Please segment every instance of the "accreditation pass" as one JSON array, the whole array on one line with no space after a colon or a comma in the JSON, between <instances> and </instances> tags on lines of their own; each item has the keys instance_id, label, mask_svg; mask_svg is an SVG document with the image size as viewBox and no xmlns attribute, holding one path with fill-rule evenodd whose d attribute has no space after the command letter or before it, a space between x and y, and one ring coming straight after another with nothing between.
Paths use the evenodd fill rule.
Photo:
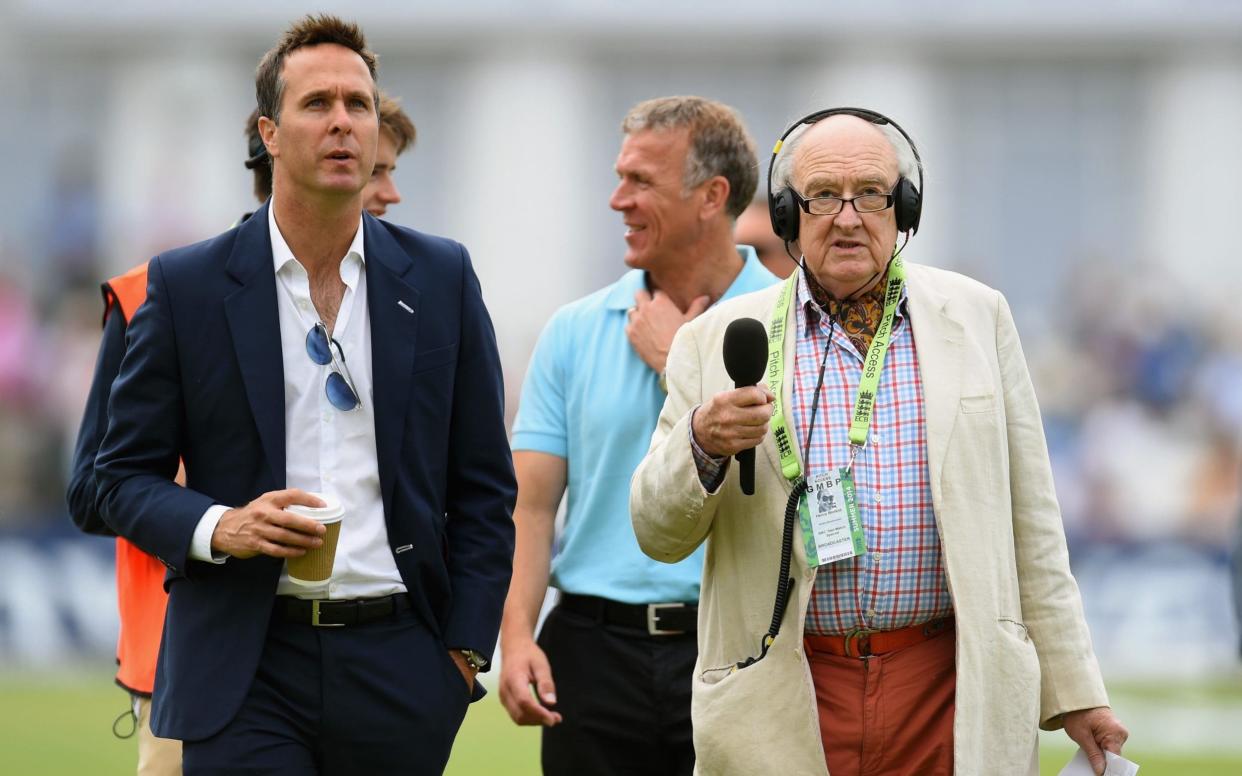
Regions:
<instances>
[{"instance_id":1,"label":"accreditation pass","mask_svg":"<svg viewBox=\"0 0 1242 776\"><path fill-rule=\"evenodd\" d=\"M852 472L844 467L815 475L809 479L807 490L801 499L799 514L808 563L812 567L826 565L843 559L866 555L865 538L857 506Z\"/></svg>"}]
</instances>

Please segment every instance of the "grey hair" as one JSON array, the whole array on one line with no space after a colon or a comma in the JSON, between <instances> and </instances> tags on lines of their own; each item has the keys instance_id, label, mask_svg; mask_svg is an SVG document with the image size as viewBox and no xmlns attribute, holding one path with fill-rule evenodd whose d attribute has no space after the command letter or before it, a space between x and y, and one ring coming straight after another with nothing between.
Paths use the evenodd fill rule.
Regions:
<instances>
[{"instance_id":1,"label":"grey hair","mask_svg":"<svg viewBox=\"0 0 1242 776\"><path fill-rule=\"evenodd\" d=\"M909 180L921 191L922 185L918 162L913 148L898 129L891 124L873 124L886 138L896 157L899 175ZM797 148L806 133L814 124L804 124L794 129L784 141L772 164L772 188L775 192L787 187L793 187L793 162Z\"/></svg>"},{"instance_id":2,"label":"grey hair","mask_svg":"<svg viewBox=\"0 0 1242 776\"><path fill-rule=\"evenodd\" d=\"M730 218L736 219L750 203L758 184L758 162L754 143L736 110L719 102L696 96L675 96L648 100L635 105L624 118L621 128L626 135L643 130L666 130L687 129L689 134L689 148L683 173L683 189L687 191L716 176L724 177L729 186L726 210Z\"/></svg>"}]
</instances>

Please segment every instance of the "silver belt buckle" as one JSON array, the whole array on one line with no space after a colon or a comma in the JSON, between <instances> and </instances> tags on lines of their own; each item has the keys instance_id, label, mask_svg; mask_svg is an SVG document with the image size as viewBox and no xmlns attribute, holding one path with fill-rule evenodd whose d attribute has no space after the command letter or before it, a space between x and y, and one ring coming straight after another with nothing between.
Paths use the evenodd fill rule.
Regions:
<instances>
[{"instance_id":1,"label":"silver belt buckle","mask_svg":"<svg viewBox=\"0 0 1242 776\"><path fill-rule=\"evenodd\" d=\"M683 630L677 630L661 629L657 623L657 614L659 610L674 608L685 608L685 603L667 603L663 604L649 604L647 607L647 628L649 635L655 636L662 635L681 635L686 632Z\"/></svg>"},{"instance_id":2,"label":"silver belt buckle","mask_svg":"<svg viewBox=\"0 0 1242 776\"><path fill-rule=\"evenodd\" d=\"M344 627L344 623L320 623L320 604L326 599L312 599L312 619L311 624L316 627Z\"/></svg>"}]
</instances>

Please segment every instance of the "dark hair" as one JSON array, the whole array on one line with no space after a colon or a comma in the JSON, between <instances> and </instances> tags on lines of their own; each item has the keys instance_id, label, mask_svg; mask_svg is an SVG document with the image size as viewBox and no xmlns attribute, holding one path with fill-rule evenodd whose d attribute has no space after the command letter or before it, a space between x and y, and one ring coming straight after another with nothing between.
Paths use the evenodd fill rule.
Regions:
<instances>
[{"instance_id":1,"label":"dark hair","mask_svg":"<svg viewBox=\"0 0 1242 776\"><path fill-rule=\"evenodd\" d=\"M391 135L395 143L397 156L401 154L408 148L413 145L416 139L416 127L400 106L399 101L381 92L379 106L380 128Z\"/></svg>"},{"instance_id":2,"label":"dark hair","mask_svg":"<svg viewBox=\"0 0 1242 776\"><path fill-rule=\"evenodd\" d=\"M247 117L245 133L248 140L248 157L245 163L245 167L253 171L253 190L256 198L261 204L271 197L273 175L270 156L268 155L259 130L258 121L260 114L257 108Z\"/></svg>"},{"instance_id":3,"label":"dark hair","mask_svg":"<svg viewBox=\"0 0 1242 776\"><path fill-rule=\"evenodd\" d=\"M377 56L367 48L364 35L356 24L326 14L317 16L309 15L296 22L287 30L278 43L263 56L256 71L256 96L259 115L269 117L278 125L285 82L281 76L285 61L289 54L300 48L324 44L336 44L352 50L362 58L374 80L377 74ZM377 113L379 105L378 89L375 98Z\"/></svg>"},{"instance_id":4,"label":"dark hair","mask_svg":"<svg viewBox=\"0 0 1242 776\"><path fill-rule=\"evenodd\" d=\"M730 217L736 219L748 206L757 188L758 176L758 163L754 144L736 110L722 103L697 96L674 96L647 100L634 106L622 122L622 131L628 134L645 129L652 130L688 129L689 147L683 179L683 187L688 190L716 176L723 176L730 185L726 208Z\"/></svg>"}]
</instances>

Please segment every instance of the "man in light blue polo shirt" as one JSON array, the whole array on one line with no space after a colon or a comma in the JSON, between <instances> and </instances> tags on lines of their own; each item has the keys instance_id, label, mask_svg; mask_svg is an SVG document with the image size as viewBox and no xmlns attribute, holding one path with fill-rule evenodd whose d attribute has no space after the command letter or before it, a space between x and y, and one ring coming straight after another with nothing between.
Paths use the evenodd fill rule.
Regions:
<instances>
[{"instance_id":1,"label":"man in light blue polo shirt","mask_svg":"<svg viewBox=\"0 0 1242 776\"><path fill-rule=\"evenodd\" d=\"M755 193L758 166L753 144L735 110L696 96L649 100L633 107L622 123L624 139L616 165L619 181L609 204L624 216L628 272L615 283L558 310L542 332L525 379L512 442L519 487L514 574L502 621L501 701L517 724L543 725L542 765L544 774L691 774L694 761L690 724L690 684L696 653L697 604L702 566L701 551L675 566L651 561L638 547L629 518L629 482L647 448L665 397L661 378L669 345L678 327L720 300L768 286L776 281L747 246L733 245L733 223ZM533 630L549 584L562 593L535 643ZM554 525L558 504L568 489L565 526L553 553Z\"/></svg>"}]
</instances>

